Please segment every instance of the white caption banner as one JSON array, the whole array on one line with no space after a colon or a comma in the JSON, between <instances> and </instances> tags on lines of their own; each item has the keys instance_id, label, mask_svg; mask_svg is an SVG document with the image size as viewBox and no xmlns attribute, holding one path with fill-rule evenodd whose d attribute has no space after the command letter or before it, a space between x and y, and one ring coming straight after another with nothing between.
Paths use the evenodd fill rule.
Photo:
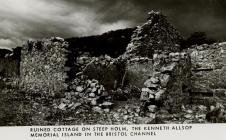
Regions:
<instances>
[{"instance_id":1,"label":"white caption banner","mask_svg":"<svg viewBox=\"0 0 226 140\"><path fill-rule=\"evenodd\" d=\"M65 139L69 140L82 139L93 139L97 138L98 140L102 139L107 140L106 139L135 139L139 138L146 139L168 139L181 140L181 138L186 139L196 139L198 138L208 140L212 140L217 138L220 139L226 139L226 134L225 132L226 128L226 124L166 124L162 125L95 125L65 126L41 126L19 127L0 127L0 135L1 139L6 140L12 140L16 139L23 140L45 140Z\"/></svg>"}]
</instances>

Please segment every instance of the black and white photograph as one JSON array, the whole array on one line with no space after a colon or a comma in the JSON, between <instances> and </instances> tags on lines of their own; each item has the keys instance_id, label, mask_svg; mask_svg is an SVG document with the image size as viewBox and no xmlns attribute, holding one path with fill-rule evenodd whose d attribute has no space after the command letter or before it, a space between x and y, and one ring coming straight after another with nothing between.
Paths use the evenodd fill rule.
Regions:
<instances>
[{"instance_id":1,"label":"black and white photograph","mask_svg":"<svg viewBox=\"0 0 226 140\"><path fill-rule=\"evenodd\" d=\"M226 0L220 0L85 0L0 0L0 122L0 126L4 127L21 126L53 126L96 125L126 125L185 124L226 124Z\"/></svg>"}]
</instances>

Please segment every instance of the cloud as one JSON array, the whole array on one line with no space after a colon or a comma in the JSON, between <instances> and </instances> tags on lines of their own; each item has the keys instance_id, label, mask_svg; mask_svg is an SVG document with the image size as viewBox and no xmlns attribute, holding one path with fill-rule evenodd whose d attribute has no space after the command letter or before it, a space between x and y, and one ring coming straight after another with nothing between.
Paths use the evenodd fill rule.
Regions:
<instances>
[{"instance_id":1,"label":"cloud","mask_svg":"<svg viewBox=\"0 0 226 140\"><path fill-rule=\"evenodd\" d=\"M131 24L133 24L129 21L124 20L120 20L120 21L113 23L108 24L104 24L100 27L98 31L99 33L103 33L107 31L115 30L121 28L121 29L124 28L131 27Z\"/></svg>"},{"instance_id":2,"label":"cloud","mask_svg":"<svg viewBox=\"0 0 226 140\"><path fill-rule=\"evenodd\" d=\"M122 28L131 27L144 23L147 15L146 13L151 10L161 10L166 15L172 24L176 26L184 35L188 35L194 31L201 30L206 32L212 36L221 39L226 38L226 18L225 14L226 0L148 0L113 0L115 1L107 0L0 0L0 34L1 46L10 47L14 47L22 44L22 42L28 39L38 39L53 36L69 37L76 36L84 36L98 34L111 30Z\"/></svg>"},{"instance_id":3,"label":"cloud","mask_svg":"<svg viewBox=\"0 0 226 140\"><path fill-rule=\"evenodd\" d=\"M16 45L15 44L15 42L9 39L0 39L0 48L3 49L1 48L5 49L9 49L10 48L6 46Z\"/></svg>"},{"instance_id":4,"label":"cloud","mask_svg":"<svg viewBox=\"0 0 226 140\"><path fill-rule=\"evenodd\" d=\"M12 40L10 42L17 40L36 39L53 36L71 37L74 36L84 36L88 35L99 34L110 30L127 27L129 25L129 21L120 21L115 20L110 23L102 23L103 21L101 20L99 15L97 15L95 7L94 8L90 8L87 6L78 3L74 3L74 6L67 2L60 0L47 0L49 1L41 0L22 0L18 1L12 0L6 0L4 1L0 1L0 38L17 38ZM18 41L14 43L6 43L0 45L5 45L5 47L14 47Z\"/></svg>"},{"instance_id":5,"label":"cloud","mask_svg":"<svg viewBox=\"0 0 226 140\"><path fill-rule=\"evenodd\" d=\"M7 46L12 44L13 42L9 39L0 39L0 46Z\"/></svg>"}]
</instances>

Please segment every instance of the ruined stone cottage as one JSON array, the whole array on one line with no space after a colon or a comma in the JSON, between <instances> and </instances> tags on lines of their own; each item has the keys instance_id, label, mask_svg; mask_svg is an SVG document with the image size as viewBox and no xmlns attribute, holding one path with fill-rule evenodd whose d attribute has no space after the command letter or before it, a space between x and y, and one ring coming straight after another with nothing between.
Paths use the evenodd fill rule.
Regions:
<instances>
[{"instance_id":1,"label":"ruined stone cottage","mask_svg":"<svg viewBox=\"0 0 226 140\"><path fill-rule=\"evenodd\" d=\"M110 57L106 52L98 56L92 55L91 50L75 53L76 49L68 47L70 45L64 39L57 37L36 41L30 41L24 45L21 53L20 72L21 81L20 86L24 91L36 94L48 94L53 95L57 93L63 94L69 90L74 89L76 94L88 94L88 96L104 96L104 91L109 91L114 89L127 87L131 88L135 87L139 89L140 99L144 102L150 102L150 104L159 104L172 112L180 110L182 104L192 101L194 96L198 100L217 97L220 101L226 94L225 67L226 63L225 58L226 44L219 44L195 46L186 50L181 50L180 45L181 36L177 30L167 21L165 16L160 13L151 11L149 15L148 21L134 30L129 44L124 53L115 58ZM85 86L79 86L73 82L77 83L79 77L84 80ZM95 80L99 81L98 86L90 89L92 83L97 83ZM72 69L76 69L72 75L68 73L73 73ZM67 64L70 59L70 65ZM96 89L92 92L94 88Z\"/></svg>"}]
</instances>

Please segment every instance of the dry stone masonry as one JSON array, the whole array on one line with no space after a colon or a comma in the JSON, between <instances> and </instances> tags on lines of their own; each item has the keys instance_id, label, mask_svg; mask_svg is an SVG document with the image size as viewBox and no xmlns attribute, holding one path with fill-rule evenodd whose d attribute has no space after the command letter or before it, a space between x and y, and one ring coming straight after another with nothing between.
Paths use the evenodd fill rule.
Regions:
<instances>
[{"instance_id":1,"label":"dry stone masonry","mask_svg":"<svg viewBox=\"0 0 226 140\"><path fill-rule=\"evenodd\" d=\"M141 97L140 99L146 103L150 104L150 106L157 105L163 105L163 107L172 112L176 112L180 111L181 105L185 103L185 102L188 98L189 94L187 90L186 92L185 86L186 88L190 87L190 62L189 58L186 54L182 52L180 53L158 54L154 54L154 58L153 59L154 63L153 66L153 72L152 72L144 83L144 87L142 88Z\"/></svg>"},{"instance_id":2,"label":"dry stone masonry","mask_svg":"<svg viewBox=\"0 0 226 140\"><path fill-rule=\"evenodd\" d=\"M179 43L182 38L178 31L167 21L165 16L158 12L151 11L150 13L149 11L149 16L148 21L144 24L140 26L138 26L133 35L131 41L128 46L126 54L130 56L130 55L134 56L139 56L152 58L152 57L154 53L159 51L161 52L166 50L171 52L175 52L179 51Z\"/></svg>"},{"instance_id":3,"label":"dry stone masonry","mask_svg":"<svg viewBox=\"0 0 226 140\"><path fill-rule=\"evenodd\" d=\"M119 91L118 88L131 87L135 86L140 89L141 95L141 100L151 105L149 108L152 112L157 109L154 106L158 103L163 105L170 110L177 111L180 109L180 105L184 102L187 97L187 91L184 92L185 87L189 87L189 60L185 53L180 53L178 44L181 38L180 34L170 25L162 14L153 11L149 13L149 19L147 23L139 27L135 30L130 44L128 45L127 50L123 55L113 59L107 55L96 57L87 52L85 52L79 56L73 56L75 61L73 65L79 68L74 75L77 75L69 81L66 81L67 76L67 72L74 68L66 67L67 54L73 54L73 52L68 51L68 44L62 39L57 37L42 41L28 42L28 44L23 47L21 61L21 88L26 91L33 93L50 94L50 95L62 92L67 91L65 94L67 98L79 98L83 99L95 109L106 104L103 100L108 101L109 97L108 92L112 90ZM60 104L58 108L63 108L67 104ZM109 102L109 108L111 103Z\"/></svg>"},{"instance_id":4,"label":"dry stone masonry","mask_svg":"<svg viewBox=\"0 0 226 140\"><path fill-rule=\"evenodd\" d=\"M178 31L171 25L161 13L151 11L148 20L145 24L137 27L133 34L130 42L125 53L117 58L112 58L108 55L92 56L90 52L83 52L77 56L62 38L56 37L39 41L29 41L23 48L21 53L20 74L21 81L20 86L21 90L30 93L45 95L50 95L63 94L65 97L57 105L59 110L73 109L84 104L88 105L93 111L101 113L104 112L109 112L113 105L110 93L119 94L130 93L135 86L140 97L140 101L144 104L142 108L153 114L161 108L163 108L172 113L181 111L183 105L189 103L192 96L205 96L217 98L221 102L226 99L226 75L225 71L226 67L226 47L225 43L217 43L210 45L206 45L194 46L189 49L181 51L179 44L182 38ZM66 64L70 60L69 66Z\"/></svg>"},{"instance_id":5,"label":"dry stone masonry","mask_svg":"<svg viewBox=\"0 0 226 140\"><path fill-rule=\"evenodd\" d=\"M191 58L191 68L192 74L191 81L192 83L191 88L191 92L193 97L199 97L199 99L204 99L209 97L213 97L219 101L221 101L225 102L226 92L226 44L224 43L214 43L216 44L209 45L205 44L198 46L193 46L193 48L189 49L188 52Z\"/></svg>"},{"instance_id":6,"label":"dry stone masonry","mask_svg":"<svg viewBox=\"0 0 226 140\"><path fill-rule=\"evenodd\" d=\"M153 73L153 60L147 57L135 57L127 61L126 66L126 74L125 72L126 80L124 81L127 81L129 85L139 87L137 88L142 88L144 83L149 75L152 73Z\"/></svg>"},{"instance_id":7,"label":"dry stone masonry","mask_svg":"<svg viewBox=\"0 0 226 140\"><path fill-rule=\"evenodd\" d=\"M118 59L114 59L107 55L103 56L97 57L93 57L92 61L87 65L86 66L83 71L83 74L87 75L89 78L98 80L100 83L104 85L107 90L115 89L121 85L121 81L124 73L124 67L123 63L120 63Z\"/></svg>"},{"instance_id":8,"label":"dry stone masonry","mask_svg":"<svg viewBox=\"0 0 226 140\"><path fill-rule=\"evenodd\" d=\"M67 51L66 49L68 45L64 40L64 39L56 37L55 39L54 37L50 39L46 39L39 41L28 41L28 43L27 44L23 46L21 54L20 73L20 78L21 82L20 84L21 90L31 93L45 95L54 95L54 94L63 92L66 88L67 86L65 83L66 75L67 77L65 70L65 63L67 59L66 57L67 55Z\"/></svg>"},{"instance_id":9,"label":"dry stone masonry","mask_svg":"<svg viewBox=\"0 0 226 140\"><path fill-rule=\"evenodd\" d=\"M179 43L182 38L175 28L167 22L166 17L161 14L161 13L153 11L149 13L149 17L147 22L141 26L138 26L133 35L130 43L127 48L127 51L122 57L127 60L126 71L127 78L128 83L136 86L141 88L141 95L140 99L144 102L145 106L150 104L149 108L150 111L156 110L157 104L165 107L169 110L174 112L179 111L181 106L188 97L188 93L183 91L183 88L189 87L189 78L190 74L189 65L190 67L189 58L185 52L180 52L180 48Z\"/></svg>"},{"instance_id":10,"label":"dry stone masonry","mask_svg":"<svg viewBox=\"0 0 226 140\"><path fill-rule=\"evenodd\" d=\"M59 104L58 108L61 109L74 109L79 106L83 104L88 105L90 105L94 111L100 112L103 111L110 111L108 110L112 107L113 103L109 102L111 98L110 97L105 89L103 85L100 84L97 80L93 79L92 80L88 79L88 77L84 75L77 75L77 78L70 82L68 88L68 92L65 92L66 98L64 99L68 101L67 102Z\"/></svg>"}]
</instances>

